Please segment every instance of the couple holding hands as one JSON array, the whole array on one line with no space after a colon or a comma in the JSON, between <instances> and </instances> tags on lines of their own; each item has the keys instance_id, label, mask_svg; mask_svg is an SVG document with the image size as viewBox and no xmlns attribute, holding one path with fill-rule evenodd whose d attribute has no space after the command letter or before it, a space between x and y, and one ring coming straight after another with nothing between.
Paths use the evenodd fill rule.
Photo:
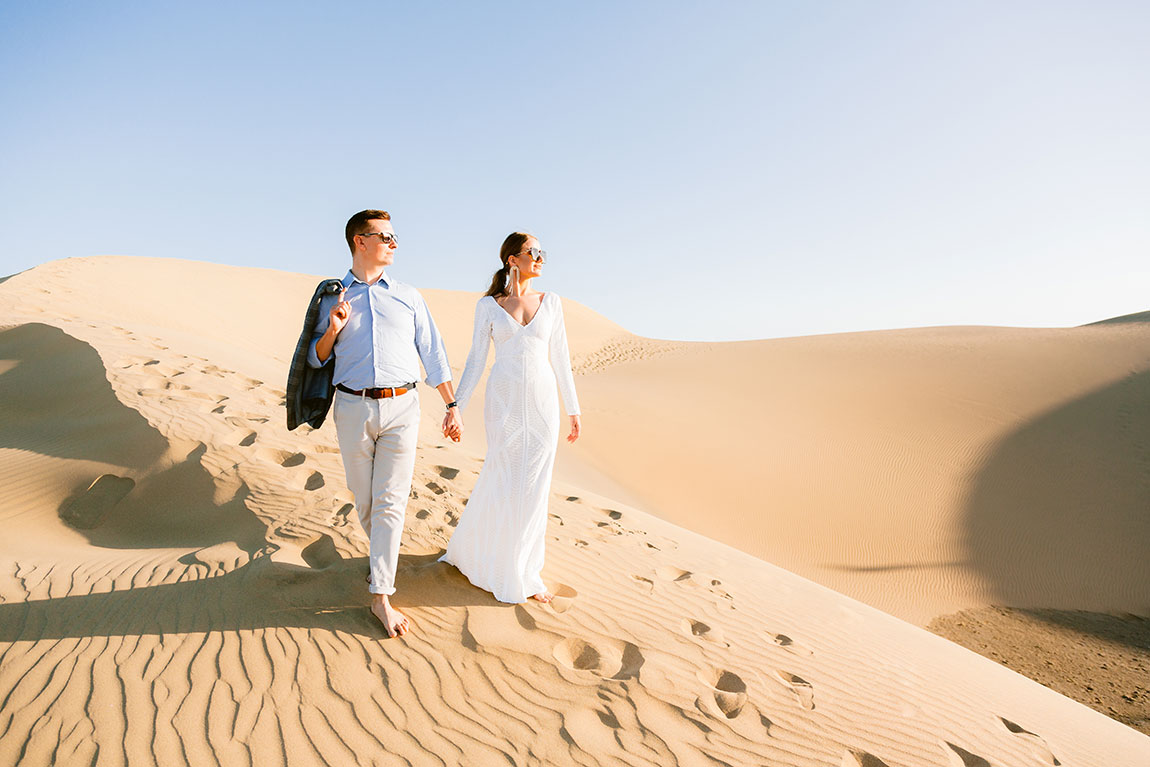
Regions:
<instances>
[{"instance_id":1,"label":"couple holding hands","mask_svg":"<svg viewBox=\"0 0 1150 767\"><path fill-rule=\"evenodd\" d=\"M458 442L464 431L462 412L482 376L492 341L496 352L485 393L484 418L488 446L484 466L442 560L455 566L475 585L491 592L499 601L517 603L533 598L546 603L552 596L542 581L548 496L559 433L558 389L570 418L569 442L580 435L580 421L560 298L552 292L541 293L530 286L547 259L535 237L518 231L508 236L500 249L501 266L476 307L472 345L456 392L440 334L419 291L387 275L398 243L388 212L368 209L352 216L344 231L352 256L352 268L342 280L325 280L314 292L292 363L287 388L288 429L305 422L317 429L332 410L348 486L354 496L358 517L369 540L371 609L391 637L408 631L409 620L391 605L401 537L414 468L420 407L414 391L422 362L426 383L437 388L447 408L442 425L444 435Z\"/></svg>"}]
</instances>

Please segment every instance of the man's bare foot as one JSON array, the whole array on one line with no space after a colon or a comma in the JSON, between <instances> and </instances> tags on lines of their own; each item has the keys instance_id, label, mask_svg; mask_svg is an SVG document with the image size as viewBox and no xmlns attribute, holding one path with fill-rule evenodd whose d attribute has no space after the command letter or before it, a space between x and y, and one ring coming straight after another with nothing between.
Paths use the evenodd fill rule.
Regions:
<instances>
[{"instance_id":1,"label":"man's bare foot","mask_svg":"<svg viewBox=\"0 0 1150 767\"><path fill-rule=\"evenodd\" d=\"M409 620L399 611L390 605L387 595L379 594L373 594L371 611L383 625L389 637L401 636L407 633L410 626Z\"/></svg>"},{"instance_id":2,"label":"man's bare foot","mask_svg":"<svg viewBox=\"0 0 1150 767\"><path fill-rule=\"evenodd\" d=\"M551 601L554 595L549 591L544 591L531 596L532 598L543 603L547 603Z\"/></svg>"}]
</instances>

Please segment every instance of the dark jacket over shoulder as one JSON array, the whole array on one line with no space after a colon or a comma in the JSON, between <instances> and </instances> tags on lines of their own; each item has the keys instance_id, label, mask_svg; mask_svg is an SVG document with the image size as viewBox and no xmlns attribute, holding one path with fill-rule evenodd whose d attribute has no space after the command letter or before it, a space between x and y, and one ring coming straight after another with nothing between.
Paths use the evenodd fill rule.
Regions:
<instances>
[{"instance_id":1,"label":"dark jacket over shoulder","mask_svg":"<svg viewBox=\"0 0 1150 767\"><path fill-rule=\"evenodd\" d=\"M338 279L327 279L318 285L308 305L303 327L289 369L286 389L287 429L292 430L304 422L313 428L319 428L326 418L334 397L333 375L334 364L326 364L319 368L312 368L308 363L309 349L319 318L321 300L327 294L340 292L344 287Z\"/></svg>"}]
</instances>

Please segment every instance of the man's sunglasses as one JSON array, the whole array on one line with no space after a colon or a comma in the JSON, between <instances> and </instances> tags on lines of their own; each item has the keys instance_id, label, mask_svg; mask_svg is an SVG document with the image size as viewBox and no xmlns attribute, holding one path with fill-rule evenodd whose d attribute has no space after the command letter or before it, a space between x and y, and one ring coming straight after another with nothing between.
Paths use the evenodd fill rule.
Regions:
<instances>
[{"instance_id":1,"label":"man's sunglasses","mask_svg":"<svg viewBox=\"0 0 1150 767\"><path fill-rule=\"evenodd\" d=\"M392 233L378 232L370 232L358 235L363 237L372 236L376 236L380 237L382 244L387 245L398 244L398 240L396 235Z\"/></svg>"}]
</instances>

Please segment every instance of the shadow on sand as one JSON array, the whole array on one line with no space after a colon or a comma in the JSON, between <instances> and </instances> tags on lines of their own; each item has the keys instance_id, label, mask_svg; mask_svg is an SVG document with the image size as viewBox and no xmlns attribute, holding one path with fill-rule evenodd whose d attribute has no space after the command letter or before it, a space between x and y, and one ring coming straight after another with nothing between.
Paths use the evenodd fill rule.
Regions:
<instances>
[{"instance_id":1,"label":"shadow on sand","mask_svg":"<svg viewBox=\"0 0 1150 767\"><path fill-rule=\"evenodd\" d=\"M1141 371L1042 415L1000 442L977 476L965 510L969 562L994 588L993 603L1023 608L1042 620L1109 638L1121 635L1104 628L1108 622L1066 617L1084 609L1100 612L1150 614L1150 438L1150 371Z\"/></svg>"},{"instance_id":2,"label":"shadow on sand","mask_svg":"<svg viewBox=\"0 0 1150 767\"><path fill-rule=\"evenodd\" d=\"M364 581L367 565L366 556L337 561L320 570L275 562L261 556L246 565L220 576L104 593L61 597L0 605L0 642L76 637L153 635L281 628L297 628L347 632L381 639L387 636L368 608L369 599ZM404 588L392 599L396 607L497 606L492 597L470 585L452 566L437 562L439 552L425 555L401 555L397 576Z\"/></svg>"},{"instance_id":3,"label":"shadow on sand","mask_svg":"<svg viewBox=\"0 0 1150 767\"><path fill-rule=\"evenodd\" d=\"M293 627L386 636L368 608L370 598L364 581L366 558L341 559L330 539L320 538L319 555L303 557L310 567L272 561L265 524L244 504L249 489L241 484L230 499L217 504L218 483L199 462L206 449L201 445L173 465L159 468L159 460L170 455L169 442L136 411L119 402L108 381L100 357L90 346L49 325L31 324L0 332L0 360L16 362L0 374L0 445L53 457L128 466L139 479L135 488L92 529L78 530L96 547L115 549L189 548L188 554L171 563L173 570L184 568L180 582L108 592L0 604L0 641ZM441 552L400 556L398 576L404 587L393 601L398 606L494 605L492 596L472 587L453 567L436 561ZM252 557L248 563L222 575L207 578L210 568L196 559L196 550L230 542Z\"/></svg>"},{"instance_id":4,"label":"shadow on sand","mask_svg":"<svg viewBox=\"0 0 1150 767\"><path fill-rule=\"evenodd\" d=\"M0 376L0 448L20 449L58 458L98 461L136 469L143 469L153 464L168 449L168 442L139 413L120 402L107 379L104 364L95 349L52 326L38 323L29 323L0 332L0 358L10 365Z\"/></svg>"}]
</instances>

